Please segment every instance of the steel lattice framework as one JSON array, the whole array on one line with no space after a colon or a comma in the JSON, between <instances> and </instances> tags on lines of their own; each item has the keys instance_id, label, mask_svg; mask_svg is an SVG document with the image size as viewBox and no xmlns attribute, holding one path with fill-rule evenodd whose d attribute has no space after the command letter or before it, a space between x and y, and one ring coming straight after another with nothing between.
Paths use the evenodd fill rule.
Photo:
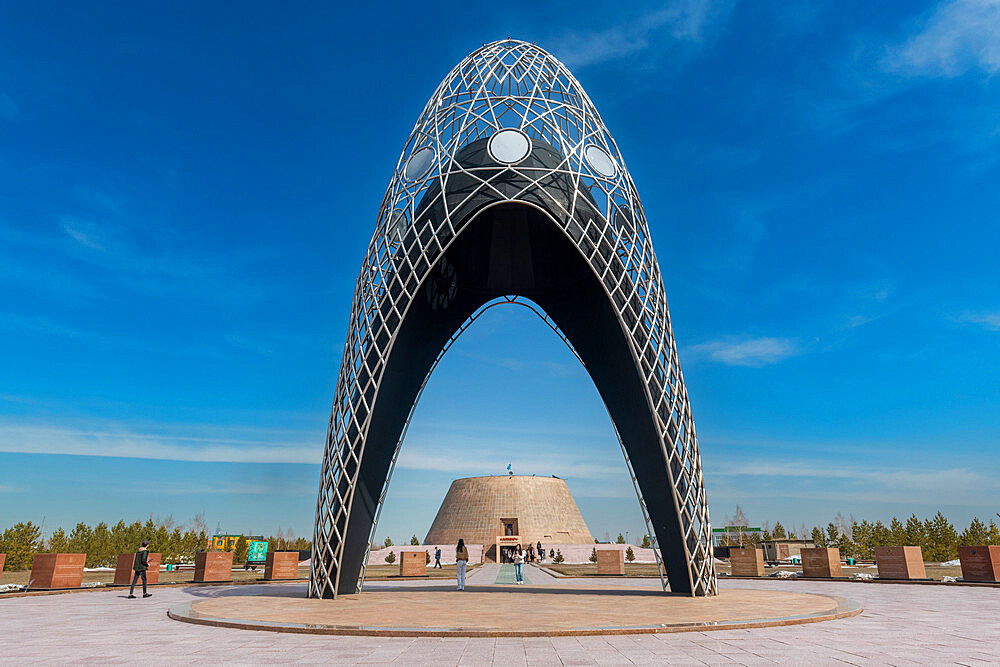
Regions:
<instances>
[{"instance_id":1,"label":"steel lattice framework","mask_svg":"<svg viewBox=\"0 0 1000 667\"><path fill-rule=\"evenodd\" d=\"M529 305L563 338L594 379L615 425L649 530L672 590L698 596L717 593L708 510L696 434L676 349L662 280L639 195L614 141L583 88L563 64L534 44L506 39L483 46L465 58L443 80L426 105L397 162L357 283L322 465L309 590L311 597L332 597L360 589L370 545L400 445L427 378L451 343L486 309L499 304Z\"/></svg>"}]
</instances>

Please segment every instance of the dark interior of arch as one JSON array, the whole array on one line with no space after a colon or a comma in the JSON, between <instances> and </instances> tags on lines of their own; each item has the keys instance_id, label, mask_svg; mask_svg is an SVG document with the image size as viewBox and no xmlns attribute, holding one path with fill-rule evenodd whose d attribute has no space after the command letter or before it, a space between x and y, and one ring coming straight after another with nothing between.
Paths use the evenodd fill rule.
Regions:
<instances>
[{"instance_id":1,"label":"dark interior of arch","mask_svg":"<svg viewBox=\"0 0 1000 667\"><path fill-rule=\"evenodd\" d=\"M680 522L663 454L647 401L642 379L637 372L626 337L603 287L576 246L545 214L526 204L508 203L480 210L464 227L421 288L400 325L394 347L386 365L373 411L349 517L341 570L334 575L340 582L339 593L355 592L379 498L406 419L422 383L442 347L463 322L484 303L502 295L519 295L533 300L550 315L577 350L608 409L627 450L656 533L672 592L692 595L692 583Z\"/></svg>"}]
</instances>

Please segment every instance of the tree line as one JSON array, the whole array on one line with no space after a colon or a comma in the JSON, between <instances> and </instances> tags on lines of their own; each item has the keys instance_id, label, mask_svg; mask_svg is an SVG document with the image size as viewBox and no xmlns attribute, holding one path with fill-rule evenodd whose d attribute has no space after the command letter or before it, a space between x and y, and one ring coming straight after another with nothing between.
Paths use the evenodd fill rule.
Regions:
<instances>
[{"instance_id":1,"label":"tree line","mask_svg":"<svg viewBox=\"0 0 1000 667\"><path fill-rule=\"evenodd\" d=\"M921 520L914 513L904 522L894 516L886 526L882 521L844 520L840 514L822 530L818 525L808 530L805 525L798 529L786 529L779 520L772 528L766 523L761 532L746 532L736 538L727 534L722 546L737 546L742 536L743 545L756 545L764 541L786 539L807 539L822 547L838 547L841 556L865 560L873 560L875 547L890 546L920 546L925 562L941 562L958 558L958 546L1000 545L1000 529L993 519L987 524L976 517L960 532L940 511L933 516ZM738 506L737 515L743 515ZM744 523L731 525L749 525Z\"/></svg>"},{"instance_id":2,"label":"tree line","mask_svg":"<svg viewBox=\"0 0 1000 667\"><path fill-rule=\"evenodd\" d=\"M163 563L193 561L195 554L206 549L210 537L204 523L203 516L195 516L190 527L175 525L172 519L127 523L122 519L111 527L103 521L93 526L80 522L68 532L61 527L56 529L48 539L42 539L42 527L30 521L18 523L0 532L0 553L6 553L5 569L14 570L31 569L34 553L86 553L86 567L115 567L118 554L135 552L142 540L149 539L149 551L162 553ZM309 550L312 542L304 538L295 538L290 532L284 535L280 529L278 535L268 537L268 551ZM235 562L245 562L247 547L246 539L237 542L234 557Z\"/></svg>"}]
</instances>

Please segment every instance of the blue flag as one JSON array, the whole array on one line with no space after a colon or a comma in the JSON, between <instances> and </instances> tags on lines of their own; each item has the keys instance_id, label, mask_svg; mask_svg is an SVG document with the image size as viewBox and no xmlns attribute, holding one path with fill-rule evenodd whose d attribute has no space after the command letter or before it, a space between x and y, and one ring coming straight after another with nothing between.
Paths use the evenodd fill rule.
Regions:
<instances>
[{"instance_id":1,"label":"blue flag","mask_svg":"<svg viewBox=\"0 0 1000 667\"><path fill-rule=\"evenodd\" d=\"M510 471L511 469L511 464L509 463L507 467L507 470Z\"/></svg>"}]
</instances>

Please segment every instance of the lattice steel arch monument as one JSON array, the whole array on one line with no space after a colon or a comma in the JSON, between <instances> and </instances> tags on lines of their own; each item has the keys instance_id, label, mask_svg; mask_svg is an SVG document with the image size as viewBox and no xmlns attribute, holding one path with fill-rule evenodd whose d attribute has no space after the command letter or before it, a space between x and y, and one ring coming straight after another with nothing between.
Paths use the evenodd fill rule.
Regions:
<instances>
[{"instance_id":1,"label":"lattice steel arch monument","mask_svg":"<svg viewBox=\"0 0 1000 667\"><path fill-rule=\"evenodd\" d=\"M685 385L680 370L662 280L638 194L616 145L585 91L564 65L534 44L506 39L482 47L465 58L446 76L426 105L397 162L357 283L322 465L309 588L310 597L331 597L360 590L370 544L398 452L417 401L438 360L469 323L491 306L511 303L531 307L560 335L591 375L612 420L648 526L672 592L709 596L717 592L707 504L697 440Z\"/></svg>"}]
</instances>

